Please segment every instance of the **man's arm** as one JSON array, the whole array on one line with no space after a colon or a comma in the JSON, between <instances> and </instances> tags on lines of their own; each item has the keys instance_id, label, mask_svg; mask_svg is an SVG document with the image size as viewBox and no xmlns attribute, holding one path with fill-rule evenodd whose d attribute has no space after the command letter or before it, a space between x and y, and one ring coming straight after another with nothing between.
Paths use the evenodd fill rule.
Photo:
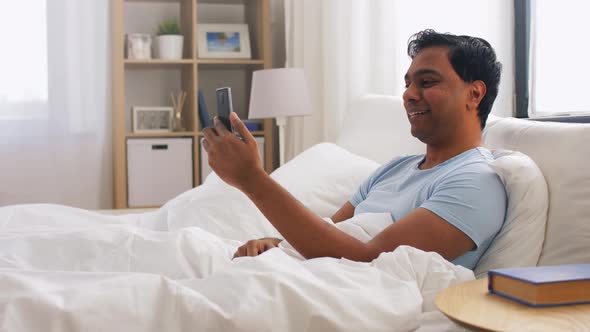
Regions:
<instances>
[{"instance_id":1,"label":"man's arm","mask_svg":"<svg viewBox=\"0 0 590 332\"><path fill-rule=\"evenodd\" d=\"M389 226L367 243L363 243L334 227L324 222L295 199L271 178L265 173L255 178L257 186L250 186L244 191L268 219L294 248L306 258L325 257L342 257L357 261L370 261L376 258L380 253L391 251L401 245L409 245L427 251L434 251L440 254L446 259L451 260L474 248L475 244L467 235L430 211L422 208L417 209L395 223Z\"/></svg>"},{"instance_id":2,"label":"man's arm","mask_svg":"<svg viewBox=\"0 0 590 332\"><path fill-rule=\"evenodd\" d=\"M338 223L351 218L354 216L355 207L349 202L346 202L331 218L331 219L334 223Z\"/></svg>"},{"instance_id":3,"label":"man's arm","mask_svg":"<svg viewBox=\"0 0 590 332\"><path fill-rule=\"evenodd\" d=\"M204 146L209 154L209 162L214 171L225 181L245 193L273 225L296 250L306 258L323 257L342 257L357 261L371 261L382 252L391 251L400 245L408 245L427 251L435 251L448 259L453 259L473 248L475 244L467 235L430 211L423 209L418 209L388 227L368 243L364 243L328 224L305 207L269 176L261 167L255 140L233 112L231 118L234 126L243 137L243 141L237 139L218 122L214 131L209 128L204 130L205 139ZM346 204L340 218L339 213L335 214L337 220L350 214L350 209Z\"/></svg>"},{"instance_id":4,"label":"man's arm","mask_svg":"<svg viewBox=\"0 0 590 332\"><path fill-rule=\"evenodd\" d=\"M255 256L259 255L268 250L278 246L282 239L272 238L263 238L259 239L254 239L248 241L238 248L234 255L234 258L238 257L249 256ZM347 201L343 207L334 214L331 218L334 223L337 223L348 219L352 217L354 213L354 206Z\"/></svg>"},{"instance_id":5,"label":"man's arm","mask_svg":"<svg viewBox=\"0 0 590 332\"><path fill-rule=\"evenodd\" d=\"M278 246L282 239L272 238L262 238L260 239L250 240L245 243L241 246L238 249L234 254L234 258L238 257L247 256L256 256L270 249Z\"/></svg>"}]
</instances>

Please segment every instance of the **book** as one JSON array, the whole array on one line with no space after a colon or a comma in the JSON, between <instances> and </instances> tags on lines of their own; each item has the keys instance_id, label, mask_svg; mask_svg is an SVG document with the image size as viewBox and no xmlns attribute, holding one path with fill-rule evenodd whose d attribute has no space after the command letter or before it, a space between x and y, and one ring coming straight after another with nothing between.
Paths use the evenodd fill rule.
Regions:
<instances>
[{"instance_id":1,"label":"book","mask_svg":"<svg viewBox=\"0 0 590 332\"><path fill-rule=\"evenodd\" d=\"M262 123L258 122L250 121L243 121L245 125L249 131L257 131L262 130Z\"/></svg>"},{"instance_id":2,"label":"book","mask_svg":"<svg viewBox=\"0 0 590 332\"><path fill-rule=\"evenodd\" d=\"M590 264L565 265L532 267L498 269L490 270L488 274L488 292L534 307L540 307L579 304L590 303Z\"/></svg>"},{"instance_id":3,"label":"book","mask_svg":"<svg viewBox=\"0 0 590 332\"><path fill-rule=\"evenodd\" d=\"M201 128L202 129L206 128L207 127L211 127L211 122L210 118L202 91L199 88L198 95L198 106L199 120Z\"/></svg>"}]
</instances>

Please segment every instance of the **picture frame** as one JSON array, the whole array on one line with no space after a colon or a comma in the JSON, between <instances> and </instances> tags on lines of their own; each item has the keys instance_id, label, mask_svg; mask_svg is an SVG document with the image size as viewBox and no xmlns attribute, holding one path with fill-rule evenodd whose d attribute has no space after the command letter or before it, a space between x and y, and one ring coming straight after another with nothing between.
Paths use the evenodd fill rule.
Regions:
<instances>
[{"instance_id":1,"label":"picture frame","mask_svg":"<svg viewBox=\"0 0 590 332\"><path fill-rule=\"evenodd\" d=\"M133 133L145 133L172 132L173 107L137 106L133 106L132 109L132 113Z\"/></svg>"},{"instance_id":2,"label":"picture frame","mask_svg":"<svg viewBox=\"0 0 590 332\"><path fill-rule=\"evenodd\" d=\"M236 58L251 59L251 52L248 24L198 24L198 54L199 58Z\"/></svg>"}]
</instances>

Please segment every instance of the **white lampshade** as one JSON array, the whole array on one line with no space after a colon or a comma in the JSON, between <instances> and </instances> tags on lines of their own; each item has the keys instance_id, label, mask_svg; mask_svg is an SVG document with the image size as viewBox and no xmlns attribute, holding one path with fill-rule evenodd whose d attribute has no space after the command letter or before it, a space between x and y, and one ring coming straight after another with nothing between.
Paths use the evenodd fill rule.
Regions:
<instances>
[{"instance_id":1,"label":"white lampshade","mask_svg":"<svg viewBox=\"0 0 590 332\"><path fill-rule=\"evenodd\" d=\"M279 128L279 155L280 165L283 165L285 161L285 134L286 118L296 116L310 115L312 111L310 98L303 70L299 68L280 68L276 69L271 69L254 71L252 81L248 119L276 118L276 123Z\"/></svg>"},{"instance_id":2,"label":"white lampshade","mask_svg":"<svg viewBox=\"0 0 590 332\"><path fill-rule=\"evenodd\" d=\"M249 119L254 119L284 117L310 115L312 110L310 98L303 70L300 68L278 68L276 69L270 69L254 71L252 81L249 109Z\"/></svg>"}]
</instances>

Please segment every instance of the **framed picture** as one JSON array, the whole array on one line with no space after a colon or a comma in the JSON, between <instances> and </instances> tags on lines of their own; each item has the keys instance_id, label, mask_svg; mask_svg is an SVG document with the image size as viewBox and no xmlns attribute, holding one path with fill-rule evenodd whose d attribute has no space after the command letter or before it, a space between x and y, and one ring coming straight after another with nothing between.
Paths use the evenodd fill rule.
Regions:
<instances>
[{"instance_id":1,"label":"framed picture","mask_svg":"<svg viewBox=\"0 0 590 332\"><path fill-rule=\"evenodd\" d=\"M198 24L198 56L201 58L240 58L251 59L251 54L249 33L247 24Z\"/></svg>"},{"instance_id":2,"label":"framed picture","mask_svg":"<svg viewBox=\"0 0 590 332\"><path fill-rule=\"evenodd\" d=\"M152 107L134 106L132 108L133 122L133 133L171 132L172 128L173 107Z\"/></svg>"}]
</instances>

